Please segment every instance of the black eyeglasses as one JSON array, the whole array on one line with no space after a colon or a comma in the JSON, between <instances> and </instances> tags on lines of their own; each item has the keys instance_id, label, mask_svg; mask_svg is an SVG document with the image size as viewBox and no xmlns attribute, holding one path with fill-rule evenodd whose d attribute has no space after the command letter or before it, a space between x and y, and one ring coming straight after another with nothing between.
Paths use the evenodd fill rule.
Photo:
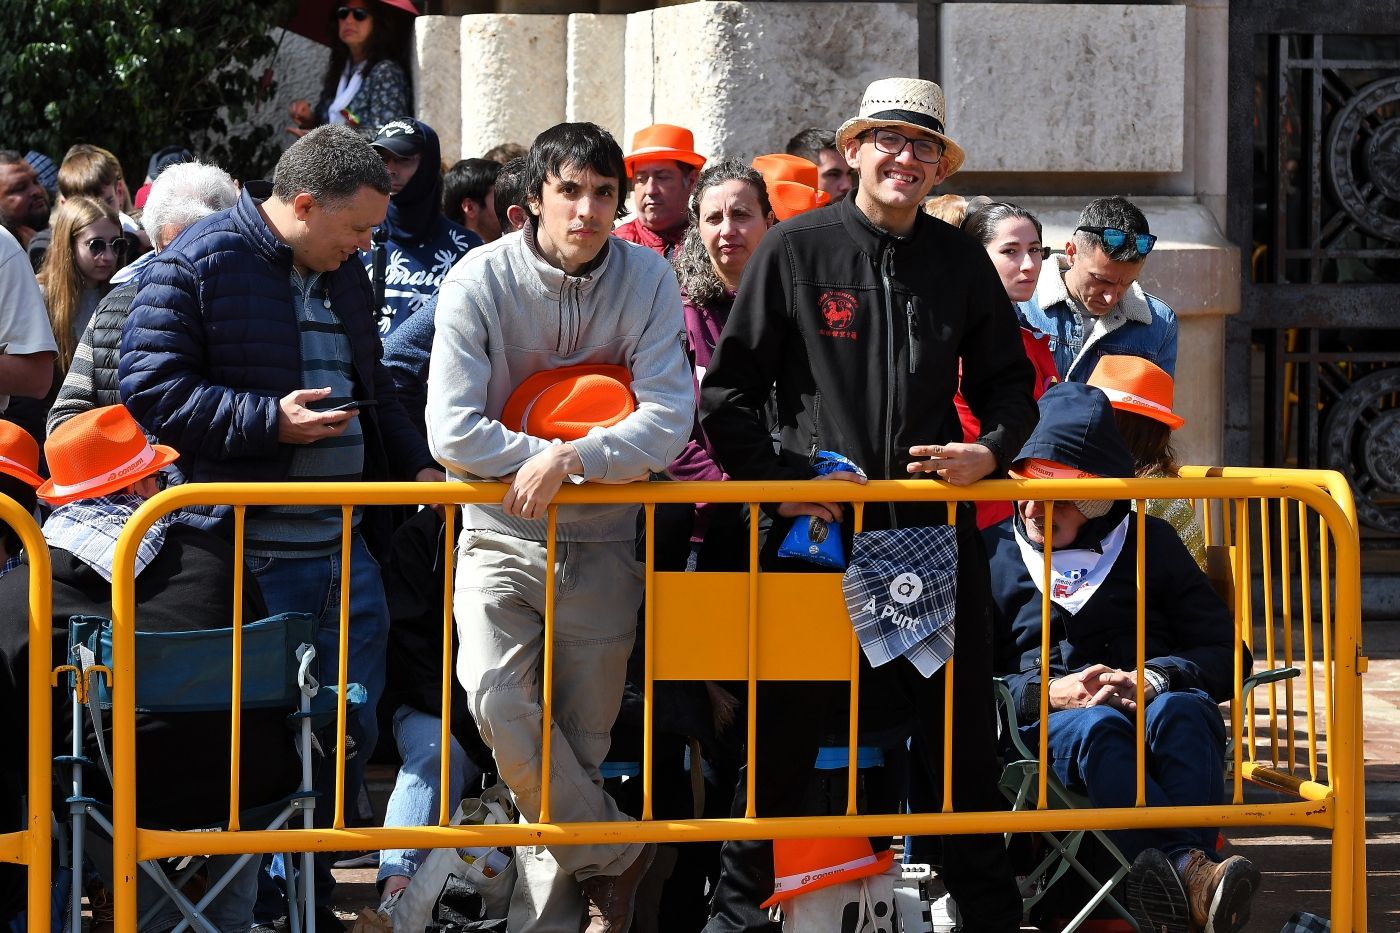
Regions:
<instances>
[{"instance_id":1,"label":"black eyeglasses","mask_svg":"<svg viewBox=\"0 0 1400 933\"><path fill-rule=\"evenodd\" d=\"M1138 256L1146 257L1152 250L1157 240L1156 235L1146 234L1131 234L1119 228L1114 227L1082 225L1076 228L1076 232L1081 230L1098 235L1103 241L1110 251L1119 249L1132 238Z\"/></svg>"},{"instance_id":2,"label":"black eyeglasses","mask_svg":"<svg viewBox=\"0 0 1400 933\"><path fill-rule=\"evenodd\" d=\"M911 139L896 131L884 127L868 131L878 151L897 156L907 146L911 146L914 157L919 161L930 164L936 164L941 161L944 153L944 145L936 140Z\"/></svg>"},{"instance_id":3,"label":"black eyeglasses","mask_svg":"<svg viewBox=\"0 0 1400 933\"><path fill-rule=\"evenodd\" d=\"M370 17L370 10L363 8L359 8L339 7L336 11L336 15L339 20L343 21L352 16L356 22L362 22Z\"/></svg>"},{"instance_id":4,"label":"black eyeglasses","mask_svg":"<svg viewBox=\"0 0 1400 933\"><path fill-rule=\"evenodd\" d=\"M119 237L107 240L101 238L92 238L83 242L91 256L95 257L104 254L110 250L115 257L123 256L127 249L127 243L125 239Z\"/></svg>"}]
</instances>

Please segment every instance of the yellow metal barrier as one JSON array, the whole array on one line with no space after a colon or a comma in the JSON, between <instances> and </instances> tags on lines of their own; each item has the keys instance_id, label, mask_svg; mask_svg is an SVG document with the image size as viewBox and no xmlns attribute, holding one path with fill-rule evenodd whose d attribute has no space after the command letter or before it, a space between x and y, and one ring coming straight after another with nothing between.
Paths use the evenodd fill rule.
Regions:
<instances>
[{"instance_id":1,"label":"yellow metal barrier","mask_svg":"<svg viewBox=\"0 0 1400 933\"><path fill-rule=\"evenodd\" d=\"M1322 588L1325 773L1318 764L1316 716L1309 699L1309 776L1304 780L1262 762L1252 741L1246 749L1239 678L1232 707L1234 792L1231 804L1191 808L1145 808L1142 753L1139 753L1136 808L973 813L942 813L858 815L855 768L848 766L847 816L766 818L754 812L756 689L759 680L834 680L850 682L849 762L855 763L860 650L845 610L837 574L758 573L757 527L751 529L749 572L692 574L660 572L647 553L643 821L559 824L549 822L549 741L552 705L553 584L547 588L544 624L542 814L538 824L450 827L445 801L436 826L347 828L344 819L344 758L338 758L332 828L187 834L138 828L135 809L134 560L140 538L159 516L192 505L232 505L240 532L246 507L261 505L341 505L346 518L341 560L349 562L352 505L498 503L506 488L500 484L214 484L173 487L147 502L129 521L117 549L113 571L113 722L116 930L134 932L136 861L176 855L547 844L551 845L868 835L943 834L1199 826L1296 826L1329 830L1332 838L1332 925L1337 931L1364 931L1364 784L1360 768L1361 681L1359 548L1349 490L1336 474L1224 470L1225 475L1167 479L1003 480L962 488L915 480L832 485L828 482L752 483L662 483L564 488L549 511L550 555L558 505L641 503L650 532L656 504L845 501L854 503L854 528L860 529L865 503L920 501L957 501L1129 499L1192 498L1219 509L1209 522L1212 538L1233 549L1237 632L1253 639L1249 502L1292 503L1305 523L1316 515ZM748 811L743 818L656 820L652 816L652 690L654 680L739 680L748 684ZM450 691L454 510L448 510L444 584L443 697ZM1244 803L1241 782L1254 778L1298 797L1279 803ZM231 809L237 812L239 658L234 659ZM348 599L342 589L339 668L344 686L348 645ZM234 628L241 627L241 560L235 573ZM1140 673L1145 608L1139 585L1137 616ZM449 747L450 703L443 703L442 748ZM1137 580L1146 579L1140 523ZM1314 648L1308 636L1300 658L1313 668ZM346 713L342 688L336 726L345 733ZM944 712L950 719L953 700L950 677ZM951 729L945 729L945 757L951 755ZM1312 619L1309 596L1304 598L1303 618ZM1280 660L1271 647L1260 660ZM697 604L707 609L703 620L694 617ZM1340 881L1361 878L1362 887Z\"/></svg>"},{"instance_id":2,"label":"yellow metal barrier","mask_svg":"<svg viewBox=\"0 0 1400 933\"><path fill-rule=\"evenodd\" d=\"M30 566L28 605L28 758L26 828L16 833L0 834L0 862L23 864L27 867L27 921L29 930L49 930L51 916L52 784L52 664L51 572L48 548L41 531L31 515L10 497L0 495L0 520L12 527L20 538ZM18 711L8 710L5 715L15 715Z\"/></svg>"}]
</instances>

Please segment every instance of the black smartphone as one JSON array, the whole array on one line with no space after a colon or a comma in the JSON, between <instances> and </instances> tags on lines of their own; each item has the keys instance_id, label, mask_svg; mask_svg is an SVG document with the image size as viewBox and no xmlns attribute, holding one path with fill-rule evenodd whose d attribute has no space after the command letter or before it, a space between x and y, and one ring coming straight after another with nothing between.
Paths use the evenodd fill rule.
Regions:
<instances>
[{"instance_id":1,"label":"black smartphone","mask_svg":"<svg viewBox=\"0 0 1400 933\"><path fill-rule=\"evenodd\" d=\"M373 407L377 405L377 400L371 399L364 400L352 400L330 408L324 409L316 409L320 413L332 413L346 411L355 411Z\"/></svg>"}]
</instances>

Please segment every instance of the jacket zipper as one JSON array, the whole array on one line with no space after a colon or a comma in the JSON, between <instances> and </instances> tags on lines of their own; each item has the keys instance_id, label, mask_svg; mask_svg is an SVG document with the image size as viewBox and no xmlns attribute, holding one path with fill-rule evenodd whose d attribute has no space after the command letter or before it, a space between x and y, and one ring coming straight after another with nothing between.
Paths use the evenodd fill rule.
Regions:
<instances>
[{"instance_id":1,"label":"jacket zipper","mask_svg":"<svg viewBox=\"0 0 1400 933\"><path fill-rule=\"evenodd\" d=\"M906 308L908 343L908 372L912 375L917 373L920 353L919 344L918 323L913 304L912 298L906 301Z\"/></svg>"},{"instance_id":2,"label":"jacket zipper","mask_svg":"<svg viewBox=\"0 0 1400 933\"><path fill-rule=\"evenodd\" d=\"M893 425L896 385L895 370L895 357L893 312L895 308L891 276L893 244L886 246L881 255L881 274L886 314L886 385L884 439L884 478L892 476ZM894 504L887 503L892 528L898 528Z\"/></svg>"},{"instance_id":3,"label":"jacket zipper","mask_svg":"<svg viewBox=\"0 0 1400 933\"><path fill-rule=\"evenodd\" d=\"M812 426L812 441L809 454L809 464L815 466L818 458L820 439L820 423L819 419L821 398L820 391L814 391Z\"/></svg>"}]
</instances>

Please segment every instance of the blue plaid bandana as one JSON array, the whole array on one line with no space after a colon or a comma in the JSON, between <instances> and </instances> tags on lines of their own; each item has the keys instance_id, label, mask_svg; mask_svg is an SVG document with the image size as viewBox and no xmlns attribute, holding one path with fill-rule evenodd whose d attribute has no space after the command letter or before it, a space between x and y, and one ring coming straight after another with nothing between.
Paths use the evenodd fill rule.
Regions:
<instances>
[{"instance_id":1,"label":"blue plaid bandana","mask_svg":"<svg viewBox=\"0 0 1400 933\"><path fill-rule=\"evenodd\" d=\"M44 524L42 529L48 545L72 553L108 581L112 581L112 565L117 541L126 522L145 500L138 496L121 493L112 495L80 500L57 507ZM156 521L143 537L136 554L135 572L138 576L157 555L164 543L166 531L175 518L167 514Z\"/></svg>"},{"instance_id":2,"label":"blue plaid bandana","mask_svg":"<svg viewBox=\"0 0 1400 933\"><path fill-rule=\"evenodd\" d=\"M843 578L843 593L855 632L870 665L877 667L897 657L907 657L925 678L933 675L953 653L957 583L958 544L954 525L882 530L855 535L851 558Z\"/></svg>"},{"instance_id":3,"label":"blue plaid bandana","mask_svg":"<svg viewBox=\"0 0 1400 933\"><path fill-rule=\"evenodd\" d=\"M1291 916L1279 933L1330 933L1331 928L1328 920L1304 911L1298 911Z\"/></svg>"}]
</instances>

